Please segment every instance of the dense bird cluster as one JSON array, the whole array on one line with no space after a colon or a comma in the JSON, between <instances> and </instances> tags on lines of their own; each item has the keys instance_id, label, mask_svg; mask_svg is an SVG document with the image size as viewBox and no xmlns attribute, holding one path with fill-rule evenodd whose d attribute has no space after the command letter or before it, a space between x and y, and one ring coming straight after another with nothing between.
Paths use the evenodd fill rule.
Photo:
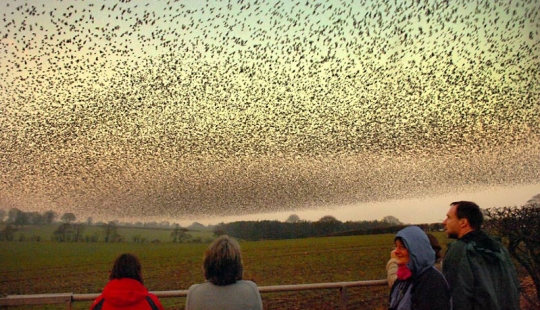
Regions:
<instances>
[{"instance_id":1,"label":"dense bird cluster","mask_svg":"<svg viewBox=\"0 0 540 310\"><path fill-rule=\"evenodd\" d=\"M540 21L538 0L486 1L309 0L291 1L250 0L160 1L64 1L27 0L2 2L0 29L0 208L74 210L92 216L193 218L290 210L433 195L481 185L519 184L540 181Z\"/></svg>"}]
</instances>

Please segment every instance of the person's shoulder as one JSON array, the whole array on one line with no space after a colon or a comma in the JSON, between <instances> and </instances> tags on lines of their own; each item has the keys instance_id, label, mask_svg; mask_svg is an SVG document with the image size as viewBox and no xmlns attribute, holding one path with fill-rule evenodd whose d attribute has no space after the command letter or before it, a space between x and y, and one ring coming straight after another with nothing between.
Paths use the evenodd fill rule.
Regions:
<instances>
[{"instance_id":1,"label":"person's shoulder","mask_svg":"<svg viewBox=\"0 0 540 310\"><path fill-rule=\"evenodd\" d=\"M445 287L447 286L445 277L444 276L441 272L434 267L430 268L429 268L416 279L415 283L421 283L433 289L440 287Z\"/></svg>"},{"instance_id":2,"label":"person's shoulder","mask_svg":"<svg viewBox=\"0 0 540 310\"><path fill-rule=\"evenodd\" d=\"M432 268L428 268L426 271L426 274L431 278L440 279L444 279L444 277L442 273L434 266Z\"/></svg>"},{"instance_id":3,"label":"person's shoulder","mask_svg":"<svg viewBox=\"0 0 540 310\"><path fill-rule=\"evenodd\" d=\"M159 300L159 298L153 293L149 292L147 293L148 297L152 298L154 300Z\"/></svg>"},{"instance_id":4,"label":"person's shoulder","mask_svg":"<svg viewBox=\"0 0 540 310\"><path fill-rule=\"evenodd\" d=\"M188 293L192 292L205 286L203 285L209 282L204 282L206 283L200 283L192 284L188 289Z\"/></svg>"},{"instance_id":5,"label":"person's shoulder","mask_svg":"<svg viewBox=\"0 0 540 310\"><path fill-rule=\"evenodd\" d=\"M256 293L259 293L259 289L256 283L252 281L248 280L240 280L236 282L236 285L239 290L247 292L248 291Z\"/></svg>"},{"instance_id":6,"label":"person's shoulder","mask_svg":"<svg viewBox=\"0 0 540 310\"><path fill-rule=\"evenodd\" d=\"M95 306L102 301L104 297L103 298L103 294L100 294L93 302L91 306L90 307L91 310L94 309Z\"/></svg>"},{"instance_id":7,"label":"person's shoulder","mask_svg":"<svg viewBox=\"0 0 540 310\"><path fill-rule=\"evenodd\" d=\"M467 256L467 243L460 240L456 240L448 245L448 248L441 262L442 270L445 277L450 270L455 270L455 268L463 262L463 257Z\"/></svg>"},{"instance_id":8,"label":"person's shoulder","mask_svg":"<svg viewBox=\"0 0 540 310\"><path fill-rule=\"evenodd\" d=\"M464 250L466 248L467 244L466 242L460 239L457 239L457 240L450 242L447 245L447 251L446 255L448 255L450 253Z\"/></svg>"},{"instance_id":9,"label":"person's shoulder","mask_svg":"<svg viewBox=\"0 0 540 310\"><path fill-rule=\"evenodd\" d=\"M240 280L236 282L241 285L253 287L257 288L257 284L254 282L250 280Z\"/></svg>"},{"instance_id":10,"label":"person's shoulder","mask_svg":"<svg viewBox=\"0 0 540 310\"><path fill-rule=\"evenodd\" d=\"M158 297L154 294L149 292L148 295L148 296L158 308L159 309L164 309L163 304L162 306L161 302Z\"/></svg>"}]
</instances>

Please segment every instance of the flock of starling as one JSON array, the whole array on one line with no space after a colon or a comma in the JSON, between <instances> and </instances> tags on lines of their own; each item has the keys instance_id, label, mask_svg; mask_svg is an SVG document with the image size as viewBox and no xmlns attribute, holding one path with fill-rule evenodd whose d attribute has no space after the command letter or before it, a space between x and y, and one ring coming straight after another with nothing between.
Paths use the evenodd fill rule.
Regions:
<instances>
[{"instance_id":1,"label":"flock of starling","mask_svg":"<svg viewBox=\"0 0 540 310\"><path fill-rule=\"evenodd\" d=\"M428 196L459 191L478 186L540 183L540 1L536 0L436 0L282 0L98 1L67 1L25 0L0 3L0 208L68 212L109 220L115 218L162 218L191 219L305 209Z\"/></svg>"}]
</instances>

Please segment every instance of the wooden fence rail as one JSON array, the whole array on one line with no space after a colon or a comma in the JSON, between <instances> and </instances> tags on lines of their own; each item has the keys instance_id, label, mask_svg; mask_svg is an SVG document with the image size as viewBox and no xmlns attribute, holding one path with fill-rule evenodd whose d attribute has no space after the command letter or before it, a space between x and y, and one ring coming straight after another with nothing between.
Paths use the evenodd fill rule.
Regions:
<instances>
[{"instance_id":1,"label":"wooden fence rail","mask_svg":"<svg viewBox=\"0 0 540 310\"><path fill-rule=\"evenodd\" d=\"M56 293L54 294L18 295L9 295L0 299L0 307L32 305L57 304L65 304L68 310L71 310L73 302L82 301L94 301L99 295L98 293L92 294ZM265 293L299 291L329 289L338 289L340 296L340 309L347 309L347 288L353 287L372 286L378 286L387 285L387 280L368 280L366 281L336 282L307 284L286 285L264 286L259 286L259 292ZM186 297L188 290L173 290L169 291L153 291L151 292L160 298Z\"/></svg>"}]
</instances>

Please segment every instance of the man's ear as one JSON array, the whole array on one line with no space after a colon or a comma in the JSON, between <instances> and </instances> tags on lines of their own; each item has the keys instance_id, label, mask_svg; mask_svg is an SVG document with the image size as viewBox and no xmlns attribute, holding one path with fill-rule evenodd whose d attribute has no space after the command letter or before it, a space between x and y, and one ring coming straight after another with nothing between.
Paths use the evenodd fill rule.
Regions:
<instances>
[{"instance_id":1,"label":"man's ear","mask_svg":"<svg viewBox=\"0 0 540 310\"><path fill-rule=\"evenodd\" d=\"M463 227L467 227L469 226L469 222L467 218L463 218L461 219L460 220L460 227L465 228Z\"/></svg>"}]
</instances>

